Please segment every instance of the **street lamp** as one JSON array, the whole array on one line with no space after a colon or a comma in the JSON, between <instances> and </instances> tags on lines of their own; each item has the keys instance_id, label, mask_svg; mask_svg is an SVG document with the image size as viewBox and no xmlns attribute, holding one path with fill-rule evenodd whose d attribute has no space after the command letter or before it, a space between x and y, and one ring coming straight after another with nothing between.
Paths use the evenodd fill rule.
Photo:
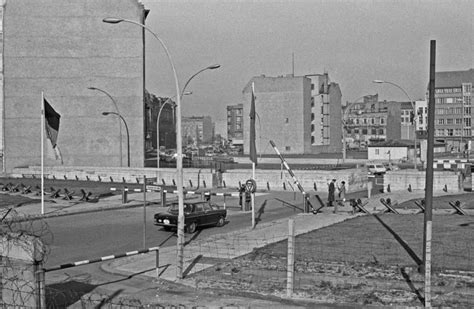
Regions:
<instances>
[{"instance_id":1,"label":"street lamp","mask_svg":"<svg viewBox=\"0 0 474 309\"><path fill-rule=\"evenodd\" d=\"M343 162L345 162L346 158L346 136L345 132L346 126L345 120L346 122L346 117L351 107L359 100L365 97L366 96L361 96L348 105L346 107L343 113L342 118L342 124L343 142Z\"/></svg>"},{"instance_id":2,"label":"street lamp","mask_svg":"<svg viewBox=\"0 0 474 309\"><path fill-rule=\"evenodd\" d=\"M173 103L172 106L176 108L176 104L174 102L170 101L177 96L175 94L175 96L168 98L161 106L157 116L156 124L157 144L157 168L161 167L160 166L160 154L159 156L160 148L160 138L159 125L161 113L163 109L163 108L166 104L170 104ZM193 93L190 91L188 92L182 93L182 97L184 95L189 95Z\"/></svg>"},{"instance_id":3,"label":"street lamp","mask_svg":"<svg viewBox=\"0 0 474 309\"><path fill-rule=\"evenodd\" d=\"M102 115L106 116L110 114L113 114L118 116L123 122L125 126L127 135L127 166L130 167L130 141L129 132L127 124L125 120L119 113L113 112L103 112ZM122 138L120 135L120 139Z\"/></svg>"},{"instance_id":4,"label":"street lamp","mask_svg":"<svg viewBox=\"0 0 474 309\"><path fill-rule=\"evenodd\" d=\"M392 82L380 80L373 80L373 83L377 83L382 84L384 83L392 85L396 87L402 91L407 97L411 103L414 115L413 123L414 131L414 168L417 169L417 147L416 128L416 120L417 118L415 104L406 91L400 86Z\"/></svg>"},{"instance_id":5,"label":"street lamp","mask_svg":"<svg viewBox=\"0 0 474 309\"><path fill-rule=\"evenodd\" d=\"M183 182L182 153L181 115L181 108L179 83L175 67L170 54L164 42L152 31L146 26L140 23L131 20L118 18L104 18L102 22L116 24L122 22L132 23L141 27L151 33L159 42L165 51L173 72L176 91L176 116L177 120L176 125L177 161L177 184L178 206L177 247L177 279L183 279L184 243L184 205Z\"/></svg>"},{"instance_id":6,"label":"street lamp","mask_svg":"<svg viewBox=\"0 0 474 309\"><path fill-rule=\"evenodd\" d=\"M94 90L99 91L103 93L109 97L113 103L117 113L120 114L117 103L113 97L106 91L95 87L88 87L89 90ZM119 134L120 138L119 145L120 149L119 153L120 157L120 165L122 168L123 164L123 160L122 147L123 149L122 142L122 135L121 122L119 118Z\"/></svg>"}]
</instances>

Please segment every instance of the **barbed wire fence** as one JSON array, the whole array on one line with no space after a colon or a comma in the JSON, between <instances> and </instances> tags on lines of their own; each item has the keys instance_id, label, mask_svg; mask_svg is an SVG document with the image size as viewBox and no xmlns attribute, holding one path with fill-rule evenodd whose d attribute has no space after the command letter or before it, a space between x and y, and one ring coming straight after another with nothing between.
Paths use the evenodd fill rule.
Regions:
<instances>
[{"instance_id":1,"label":"barbed wire fence","mask_svg":"<svg viewBox=\"0 0 474 309\"><path fill-rule=\"evenodd\" d=\"M252 239L242 238L236 233L228 233L224 239L212 238L208 241L200 241L193 244L196 264L215 264L201 271L186 273L187 279L197 288L225 289L293 299L303 299L317 302L386 305L423 305L424 276L419 270L422 264L423 216L384 214L361 216L304 234L296 236L293 244L294 255L288 252L288 229L285 236L272 234L266 235L256 233ZM433 244L433 256L432 301L435 306L471 307L474 303L474 297L471 292L474 285L474 234L472 218L452 215L435 216ZM250 252L245 252L244 248L255 248ZM292 280L292 288L288 288L288 280ZM289 277L291 265L295 272ZM208 252L214 252L212 257Z\"/></svg>"}]
</instances>

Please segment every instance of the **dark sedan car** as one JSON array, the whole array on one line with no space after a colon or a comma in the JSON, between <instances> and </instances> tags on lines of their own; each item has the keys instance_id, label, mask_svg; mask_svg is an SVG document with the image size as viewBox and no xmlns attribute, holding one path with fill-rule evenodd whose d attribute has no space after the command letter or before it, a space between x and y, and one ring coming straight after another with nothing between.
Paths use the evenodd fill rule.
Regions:
<instances>
[{"instance_id":1,"label":"dark sedan car","mask_svg":"<svg viewBox=\"0 0 474 309\"><path fill-rule=\"evenodd\" d=\"M185 231L189 233L194 233L198 227L207 226L212 226L212 225L220 227L224 225L227 213L226 209L220 207L207 201L200 202L184 202ZM169 208L167 212L154 214L155 224L159 226L163 226L166 230L177 227L178 217L178 203L174 203Z\"/></svg>"}]
</instances>

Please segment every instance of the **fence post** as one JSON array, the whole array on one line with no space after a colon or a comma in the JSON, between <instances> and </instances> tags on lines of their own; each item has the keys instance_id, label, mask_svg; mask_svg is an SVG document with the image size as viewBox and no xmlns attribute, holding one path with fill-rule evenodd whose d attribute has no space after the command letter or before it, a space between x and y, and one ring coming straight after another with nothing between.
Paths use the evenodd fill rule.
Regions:
<instances>
[{"instance_id":1,"label":"fence post","mask_svg":"<svg viewBox=\"0 0 474 309\"><path fill-rule=\"evenodd\" d=\"M36 283L37 295L37 302L38 308L43 309L47 308L46 307L45 282L45 272L43 267L42 266L42 261L35 263L35 270L34 268L37 285Z\"/></svg>"},{"instance_id":2,"label":"fence post","mask_svg":"<svg viewBox=\"0 0 474 309\"><path fill-rule=\"evenodd\" d=\"M294 244L295 240L295 232L294 221L293 219L289 219L288 224L289 229L288 240L288 255L287 262L288 260L287 269L287 297L291 297L293 293L294 283L294 260L295 248Z\"/></svg>"},{"instance_id":3,"label":"fence post","mask_svg":"<svg viewBox=\"0 0 474 309\"><path fill-rule=\"evenodd\" d=\"M156 250L156 263L155 265L156 269L156 273L158 279L159 276L159 250Z\"/></svg>"}]
</instances>

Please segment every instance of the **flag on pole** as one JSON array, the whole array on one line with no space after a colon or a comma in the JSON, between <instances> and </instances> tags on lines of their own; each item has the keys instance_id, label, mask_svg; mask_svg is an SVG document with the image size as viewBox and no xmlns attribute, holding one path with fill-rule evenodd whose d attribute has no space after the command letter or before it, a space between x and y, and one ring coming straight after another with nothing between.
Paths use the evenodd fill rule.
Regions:
<instances>
[{"instance_id":1,"label":"flag on pole","mask_svg":"<svg viewBox=\"0 0 474 309\"><path fill-rule=\"evenodd\" d=\"M60 114L56 112L46 99L47 98L43 98L44 108L45 125L45 129L47 134L47 138L50 140L55 156L56 160L61 160L61 164L63 162L61 154L59 148L57 144L57 139L59 130L60 118Z\"/></svg>"},{"instance_id":2,"label":"flag on pole","mask_svg":"<svg viewBox=\"0 0 474 309\"><path fill-rule=\"evenodd\" d=\"M254 83L252 83L251 101L250 112L250 160L256 164L254 165L257 165L257 161L256 142L255 121L256 116L255 105Z\"/></svg>"}]
</instances>

